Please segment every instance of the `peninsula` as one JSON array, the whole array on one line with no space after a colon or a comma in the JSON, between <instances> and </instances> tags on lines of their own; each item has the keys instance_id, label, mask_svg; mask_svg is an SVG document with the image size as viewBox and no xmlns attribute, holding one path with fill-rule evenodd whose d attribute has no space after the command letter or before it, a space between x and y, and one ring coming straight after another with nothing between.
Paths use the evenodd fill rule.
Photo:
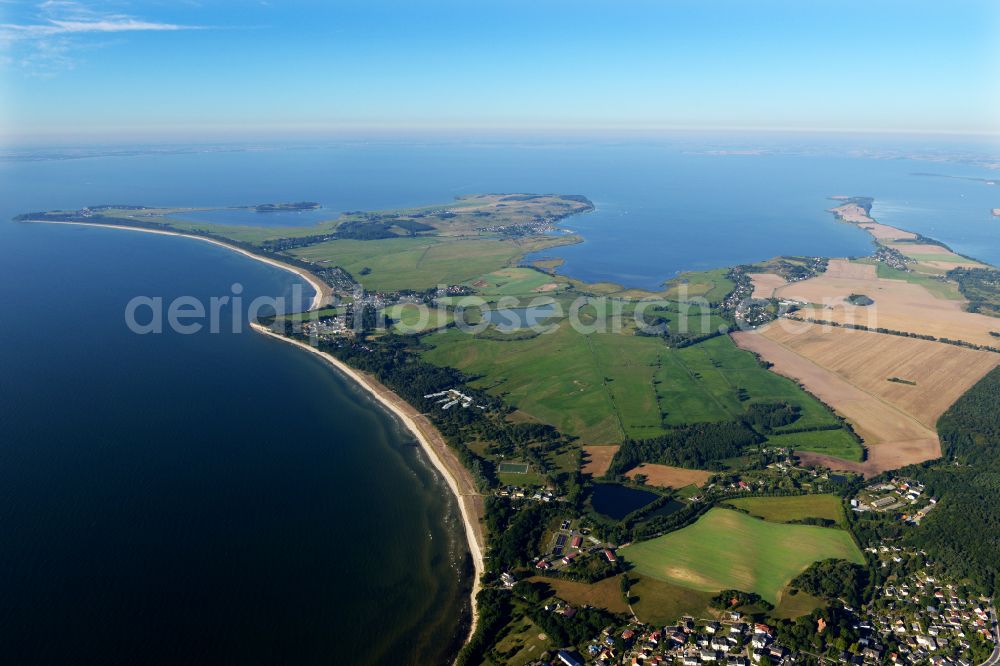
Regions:
<instances>
[{"instance_id":1,"label":"peninsula","mask_svg":"<svg viewBox=\"0 0 1000 666\"><path fill-rule=\"evenodd\" d=\"M318 291L309 310L256 322L253 330L318 355L368 391L411 431L458 499L475 571L473 630L459 663L529 663L545 654L579 660L686 659L695 640L716 658L733 647L756 659L822 654L836 660L840 644L893 645L898 655L926 649L880 621L883 600L896 593L885 574L914 587L931 578L968 590L947 607L959 617L991 617L998 571L988 543L952 517L975 510L985 525L1000 525L1000 503L961 490L995 472L997 456L982 455L982 434L997 426L992 405L1000 390L1000 271L916 233L880 223L871 216L872 198L838 195L831 211L840 223L858 226L872 236L872 255L852 258L776 257L759 263L685 274L656 291L581 282L557 273L558 262L532 254L580 239L571 233L554 233L564 218L594 209L583 196L517 193L468 195L445 204L400 210L350 213L307 227L232 226L184 220L186 208L102 207L21 215L23 221L96 225L193 236L302 274ZM975 637L960 652L971 663L988 655L997 638L959 620L957 631ZM713 638L723 621L731 626L725 651ZM876 546L889 536L900 544L890 557ZM923 609L908 609L908 621L933 622ZM827 631L805 635L799 627L822 622ZM949 549L958 541L969 544L960 555Z\"/></svg>"}]
</instances>

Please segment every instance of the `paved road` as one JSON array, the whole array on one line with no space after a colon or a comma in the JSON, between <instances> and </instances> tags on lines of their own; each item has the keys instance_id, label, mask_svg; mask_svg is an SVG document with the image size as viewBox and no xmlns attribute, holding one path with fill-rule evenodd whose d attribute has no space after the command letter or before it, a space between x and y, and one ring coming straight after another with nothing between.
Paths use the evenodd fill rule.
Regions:
<instances>
[{"instance_id":1,"label":"paved road","mask_svg":"<svg viewBox=\"0 0 1000 666\"><path fill-rule=\"evenodd\" d=\"M1000 665L1000 625L996 621L996 613L995 608L991 607L991 618L994 623L993 627L995 643L995 647L992 653L988 659L979 666L996 666Z\"/></svg>"}]
</instances>

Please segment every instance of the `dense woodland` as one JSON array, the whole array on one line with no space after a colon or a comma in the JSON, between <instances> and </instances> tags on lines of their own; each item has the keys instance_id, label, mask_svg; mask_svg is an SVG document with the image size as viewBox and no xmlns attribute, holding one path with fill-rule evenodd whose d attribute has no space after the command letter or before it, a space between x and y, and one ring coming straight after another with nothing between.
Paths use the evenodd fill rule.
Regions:
<instances>
[{"instance_id":1,"label":"dense woodland","mask_svg":"<svg viewBox=\"0 0 1000 666\"><path fill-rule=\"evenodd\" d=\"M923 522L919 529L911 531L907 538L916 547L925 549L930 557L939 562L957 577L967 577L994 597L1000 596L1000 408L1000 369L995 369L950 408L937 423L947 464L927 464L906 471L927 485L927 492L940 498L938 505Z\"/></svg>"},{"instance_id":2,"label":"dense woodland","mask_svg":"<svg viewBox=\"0 0 1000 666\"><path fill-rule=\"evenodd\" d=\"M723 469L720 461L741 455L744 449L762 442L763 438L743 422L723 422L695 424L678 427L660 436L644 440L625 440L616 454L608 471L609 475L623 474L643 462L690 468L711 469Z\"/></svg>"}]
</instances>

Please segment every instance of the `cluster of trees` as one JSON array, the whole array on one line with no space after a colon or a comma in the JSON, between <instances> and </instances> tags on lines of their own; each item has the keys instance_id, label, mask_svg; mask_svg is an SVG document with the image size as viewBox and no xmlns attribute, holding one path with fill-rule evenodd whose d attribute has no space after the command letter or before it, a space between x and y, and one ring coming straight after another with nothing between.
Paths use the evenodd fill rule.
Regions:
<instances>
[{"instance_id":1,"label":"cluster of trees","mask_svg":"<svg viewBox=\"0 0 1000 666\"><path fill-rule=\"evenodd\" d=\"M746 448L761 443L764 439L752 429L742 422L722 422L687 425L675 428L660 436L640 441L626 440L619 449L611 464L608 474L613 476L623 474L642 462L657 463L687 468L720 469L722 460L740 455Z\"/></svg>"},{"instance_id":2,"label":"cluster of trees","mask_svg":"<svg viewBox=\"0 0 1000 666\"><path fill-rule=\"evenodd\" d=\"M858 652L859 631L855 628L856 620L848 613L841 608L832 606L824 609L819 609L794 620L779 620L775 626L778 642L794 651L802 651L817 654L828 654L834 658L844 651ZM818 631L822 620L823 632Z\"/></svg>"},{"instance_id":3,"label":"cluster of trees","mask_svg":"<svg viewBox=\"0 0 1000 666\"><path fill-rule=\"evenodd\" d=\"M810 594L827 599L843 599L848 605L857 606L865 599L869 584L869 576L865 567L840 559L827 559L811 564L809 568L792 581L792 586Z\"/></svg>"},{"instance_id":4,"label":"cluster of trees","mask_svg":"<svg viewBox=\"0 0 1000 666\"><path fill-rule=\"evenodd\" d=\"M868 296L863 294L852 293L845 299L851 304L859 306L868 306L874 304L874 300Z\"/></svg>"},{"instance_id":5,"label":"cluster of trees","mask_svg":"<svg viewBox=\"0 0 1000 666\"><path fill-rule=\"evenodd\" d=\"M518 507L514 507L508 499L489 495L485 500L485 521L490 542L490 556L486 561L486 571L496 573L533 565L532 557L536 554L546 526L558 513L559 507L544 503L523 503Z\"/></svg>"},{"instance_id":6,"label":"cluster of trees","mask_svg":"<svg viewBox=\"0 0 1000 666\"><path fill-rule=\"evenodd\" d=\"M456 662L457 666L477 665L484 662L488 650L495 642L500 632L511 619L512 606L510 598L506 591L494 588L485 587L476 595L476 604L479 611L478 623L475 631L458 655Z\"/></svg>"},{"instance_id":7,"label":"cluster of trees","mask_svg":"<svg viewBox=\"0 0 1000 666\"><path fill-rule=\"evenodd\" d=\"M744 418L745 422L756 430L764 432L772 432L778 428L792 424L799 418L801 409L783 401L782 403L752 403L747 406Z\"/></svg>"},{"instance_id":8,"label":"cluster of trees","mask_svg":"<svg viewBox=\"0 0 1000 666\"><path fill-rule=\"evenodd\" d=\"M749 592L733 589L728 589L720 592L713 597L710 601L712 607L724 610L747 606L755 606L767 611L773 610L774 606L758 594L753 592Z\"/></svg>"},{"instance_id":9,"label":"cluster of trees","mask_svg":"<svg viewBox=\"0 0 1000 666\"><path fill-rule=\"evenodd\" d=\"M393 229L405 230L405 235L414 236L421 232L434 230L433 226L410 219L394 219L384 220L379 218L360 220L347 220L336 227L336 237L342 239L367 240L375 240L398 237L402 235Z\"/></svg>"},{"instance_id":10,"label":"cluster of trees","mask_svg":"<svg viewBox=\"0 0 1000 666\"><path fill-rule=\"evenodd\" d=\"M1000 315L1000 270L988 268L977 269L969 268L958 268L950 271L947 275L958 283L960 291L969 301L967 309L972 312L978 312L995 316Z\"/></svg>"},{"instance_id":11,"label":"cluster of trees","mask_svg":"<svg viewBox=\"0 0 1000 666\"><path fill-rule=\"evenodd\" d=\"M573 617L569 618L557 613L547 611L537 606L528 606L526 614L557 646L570 646L580 644L599 634L603 628L615 622L615 617L605 610L596 608L579 608Z\"/></svg>"}]
</instances>

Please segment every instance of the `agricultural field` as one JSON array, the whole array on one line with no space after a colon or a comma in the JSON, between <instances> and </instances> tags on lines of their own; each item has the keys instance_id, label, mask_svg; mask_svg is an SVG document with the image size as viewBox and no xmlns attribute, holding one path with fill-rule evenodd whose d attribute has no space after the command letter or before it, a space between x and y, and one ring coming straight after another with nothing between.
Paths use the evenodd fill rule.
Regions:
<instances>
[{"instance_id":1,"label":"agricultural field","mask_svg":"<svg viewBox=\"0 0 1000 666\"><path fill-rule=\"evenodd\" d=\"M428 348L422 355L432 363L454 367L479 378L471 384L503 397L511 404L540 422L551 423L565 433L581 438L583 444L617 443L625 436L652 436L662 432L652 381L654 363L666 347L661 339L611 333L580 334L562 320L553 333L539 335L526 339L496 340L473 336L457 330L449 330L427 336L423 339Z\"/></svg>"},{"instance_id":2,"label":"agricultural field","mask_svg":"<svg viewBox=\"0 0 1000 666\"><path fill-rule=\"evenodd\" d=\"M731 510L714 508L690 526L651 540L633 544L619 550L621 557L634 565L635 571L643 576L705 592L717 592L724 589L737 589L756 593L772 603L777 603L779 596L793 578L814 562L835 557L862 564L864 558L847 531L838 529L804 525L791 525L768 522Z\"/></svg>"},{"instance_id":3,"label":"agricultural field","mask_svg":"<svg viewBox=\"0 0 1000 666\"><path fill-rule=\"evenodd\" d=\"M822 430L772 435L768 436L768 445L776 447L785 448L800 452L805 451L842 459L848 461L861 462L864 453L863 445L842 427L836 430Z\"/></svg>"},{"instance_id":4,"label":"agricultural field","mask_svg":"<svg viewBox=\"0 0 1000 666\"><path fill-rule=\"evenodd\" d=\"M723 268L697 272L686 273L668 281L663 297L673 300L703 299L713 303L717 303L726 297L733 289L735 285L727 276L729 269Z\"/></svg>"},{"instance_id":5,"label":"agricultural field","mask_svg":"<svg viewBox=\"0 0 1000 666\"><path fill-rule=\"evenodd\" d=\"M532 583L544 583L551 587L556 597L575 606L592 606L606 609L614 613L628 613L628 608L621 590L619 577L613 576L594 583L589 583L546 577L534 577L526 579Z\"/></svg>"},{"instance_id":6,"label":"agricultural field","mask_svg":"<svg viewBox=\"0 0 1000 666\"><path fill-rule=\"evenodd\" d=\"M882 263L877 263L877 275L880 279L899 280L924 287L929 292L939 299L964 302L965 300L960 291L957 284L949 280L943 280L935 276L920 273L903 271L893 268Z\"/></svg>"},{"instance_id":7,"label":"agricultural field","mask_svg":"<svg viewBox=\"0 0 1000 666\"><path fill-rule=\"evenodd\" d=\"M665 625L675 622L684 615L703 617L707 614L712 593L678 585L652 577L638 574L633 570L628 573L631 582L630 593L632 607L640 621L653 625Z\"/></svg>"},{"instance_id":8,"label":"agricultural field","mask_svg":"<svg viewBox=\"0 0 1000 666\"><path fill-rule=\"evenodd\" d=\"M524 336L474 336L452 328L425 336L423 357L432 363L453 367L478 378L471 385L503 397L528 419L553 424L563 432L579 438L584 446L618 443L625 437L644 439L662 434L666 426L737 419L744 414L746 405L755 402L785 402L800 408L800 418L792 425L795 429L837 427L840 422L827 407L801 390L795 383L765 370L751 355L737 348L728 336L719 336L688 347L671 349L660 338L631 335L630 331L584 334L576 331L564 320L557 322L553 333ZM857 458L861 449L845 430L836 430L825 436L821 450L839 449ZM667 317L673 311L661 309Z\"/></svg>"},{"instance_id":9,"label":"agricultural field","mask_svg":"<svg viewBox=\"0 0 1000 666\"><path fill-rule=\"evenodd\" d=\"M551 247L561 241L555 238L541 237L514 240L445 238L434 236L419 236L371 240L338 239L292 250L289 254L322 266L338 266L346 270L368 290L381 291L430 289L442 284L460 284L508 266L524 253Z\"/></svg>"},{"instance_id":10,"label":"agricultural field","mask_svg":"<svg viewBox=\"0 0 1000 666\"><path fill-rule=\"evenodd\" d=\"M624 475L633 480L638 474L646 477L645 485L678 489L684 488L689 486L702 487L714 473L707 471L683 468L653 463L642 463L629 471Z\"/></svg>"},{"instance_id":11,"label":"agricultural field","mask_svg":"<svg viewBox=\"0 0 1000 666\"><path fill-rule=\"evenodd\" d=\"M673 349L663 356L655 375L657 395L667 423L671 425L730 420L742 416L749 401L768 402L786 402L801 409L800 418L791 426L797 429L839 425L835 415L821 403L802 391L795 383L774 375L762 368L753 356L736 347L730 336L719 336L698 344L679 349Z\"/></svg>"},{"instance_id":12,"label":"agricultural field","mask_svg":"<svg viewBox=\"0 0 1000 666\"><path fill-rule=\"evenodd\" d=\"M787 283L785 279L779 275L772 273L751 273L747 275L751 280L754 287L752 297L756 299L768 299L773 297L777 289L786 285Z\"/></svg>"},{"instance_id":13,"label":"agricultural field","mask_svg":"<svg viewBox=\"0 0 1000 666\"><path fill-rule=\"evenodd\" d=\"M776 606L769 614L772 618L783 619L794 619L809 614L816 609L826 607L829 603L823 599L804 592L800 590L784 589L780 595Z\"/></svg>"},{"instance_id":14,"label":"agricultural field","mask_svg":"<svg viewBox=\"0 0 1000 666\"><path fill-rule=\"evenodd\" d=\"M777 297L813 304L802 309L795 315L802 318L914 333L990 346L997 344L997 338L989 333L997 329L997 319L985 315L967 312L965 299L943 298L945 290L957 291L957 285L919 273L895 272L893 280L879 276L886 272L875 265L844 260L830 260L827 272L814 278L789 284L774 291ZM855 307L846 300L852 294L865 294L875 301L871 306Z\"/></svg>"},{"instance_id":15,"label":"agricultural field","mask_svg":"<svg viewBox=\"0 0 1000 666\"><path fill-rule=\"evenodd\" d=\"M515 297L529 300L540 295L550 295L562 290L569 285L561 278L552 276L531 268L519 267L503 268L466 283L479 294L490 300L501 297Z\"/></svg>"},{"instance_id":16,"label":"agricultural field","mask_svg":"<svg viewBox=\"0 0 1000 666\"><path fill-rule=\"evenodd\" d=\"M583 447L584 461L580 471L584 474L588 474L596 478L604 475L607 471L615 455L620 447L616 445L605 445L603 446L587 446Z\"/></svg>"},{"instance_id":17,"label":"agricultural field","mask_svg":"<svg viewBox=\"0 0 1000 666\"><path fill-rule=\"evenodd\" d=\"M453 314L448 309L411 303L394 305L382 310L384 316L396 322L393 327L396 332L405 334L418 333L440 328L446 326L453 321Z\"/></svg>"},{"instance_id":18,"label":"agricultural field","mask_svg":"<svg viewBox=\"0 0 1000 666\"><path fill-rule=\"evenodd\" d=\"M850 421L868 448L868 460L862 465L846 465L842 467L870 475L940 456L940 445L934 428L938 417L967 390L1000 362L1000 355L923 340L795 322L795 329L780 321L753 333L741 332L735 336L741 346L755 351L774 364L773 371L795 379ZM905 383L889 379L904 379Z\"/></svg>"},{"instance_id":19,"label":"agricultural field","mask_svg":"<svg viewBox=\"0 0 1000 666\"><path fill-rule=\"evenodd\" d=\"M751 516L772 522L786 523L811 518L819 518L833 521L843 527L847 522L841 498L835 495L823 494L818 495L759 497L740 498L726 501L724 504L748 511Z\"/></svg>"}]
</instances>

